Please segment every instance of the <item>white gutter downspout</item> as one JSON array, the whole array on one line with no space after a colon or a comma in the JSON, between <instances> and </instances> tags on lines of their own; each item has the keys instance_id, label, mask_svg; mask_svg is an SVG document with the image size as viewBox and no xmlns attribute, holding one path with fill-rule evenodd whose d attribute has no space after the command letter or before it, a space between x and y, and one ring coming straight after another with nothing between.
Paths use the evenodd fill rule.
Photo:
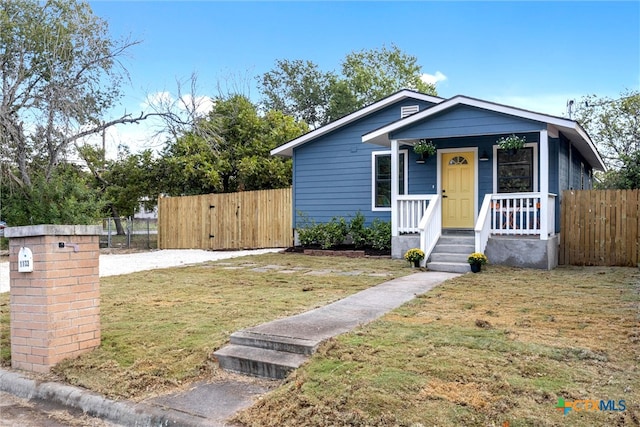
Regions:
<instances>
[{"instance_id":1,"label":"white gutter downspout","mask_svg":"<svg viewBox=\"0 0 640 427\"><path fill-rule=\"evenodd\" d=\"M398 207L397 196L399 193L399 145L398 140L391 140L391 212L392 237L396 237L399 235L398 230Z\"/></svg>"},{"instance_id":2,"label":"white gutter downspout","mask_svg":"<svg viewBox=\"0 0 640 427\"><path fill-rule=\"evenodd\" d=\"M539 161L540 173L539 175L540 179L540 240L548 240L548 222L549 196L549 155L548 132L547 129L540 131L540 163Z\"/></svg>"}]
</instances>

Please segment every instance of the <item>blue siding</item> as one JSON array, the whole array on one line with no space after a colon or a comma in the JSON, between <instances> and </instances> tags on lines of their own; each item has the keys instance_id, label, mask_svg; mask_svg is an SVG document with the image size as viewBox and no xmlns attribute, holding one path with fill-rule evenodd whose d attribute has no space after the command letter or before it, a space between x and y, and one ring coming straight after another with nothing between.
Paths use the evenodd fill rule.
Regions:
<instances>
[{"instance_id":1,"label":"blue siding","mask_svg":"<svg viewBox=\"0 0 640 427\"><path fill-rule=\"evenodd\" d=\"M412 99L406 99L381 110L294 149L293 166L294 228L300 219L299 212L318 222L328 222L335 216L350 217L360 210L367 218L367 222L371 222L374 218L380 218L386 221L390 220L390 211L371 212L372 170L372 152L388 150L387 148L371 144L362 143L362 135L401 118L401 106L420 105L420 111L434 104Z\"/></svg>"},{"instance_id":2,"label":"blue siding","mask_svg":"<svg viewBox=\"0 0 640 427\"><path fill-rule=\"evenodd\" d=\"M425 120L399 130L390 135L390 139L402 139L431 138L478 135L505 133L539 131L546 128L546 124L467 106L459 106L430 117Z\"/></svg>"},{"instance_id":3,"label":"blue siding","mask_svg":"<svg viewBox=\"0 0 640 427\"><path fill-rule=\"evenodd\" d=\"M293 166L294 228L300 221L299 212L316 222L326 222L335 216L348 218L359 211L366 215L368 224L375 218L390 220L390 211L372 211L372 151L386 151L388 148L360 142L362 135L400 119L400 107L419 104L421 110L432 104L411 99L401 101L294 149ZM525 136L528 143L539 143L539 130L546 129L546 124L467 106L459 106L400 130L389 136L393 139L415 139L426 138L432 140L439 149L454 148L477 148L478 157L486 150L490 161L478 162L478 194L477 204L479 208L486 194L493 193L493 146L501 135L513 133ZM569 161L569 142L562 134L557 138L549 138L549 171L538 173L538 181L542 173L549 173L549 191L560 195L556 199L556 231L560 226L560 196L563 190L571 188L580 188L580 163L584 162L584 173L589 174L591 169L576 150L572 149ZM417 156L408 145L400 147L409 151L408 164L408 194L434 194L437 189L437 156L432 156L423 164L416 164ZM585 176L585 186L591 186L590 180Z\"/></svg>"}]
</instances>

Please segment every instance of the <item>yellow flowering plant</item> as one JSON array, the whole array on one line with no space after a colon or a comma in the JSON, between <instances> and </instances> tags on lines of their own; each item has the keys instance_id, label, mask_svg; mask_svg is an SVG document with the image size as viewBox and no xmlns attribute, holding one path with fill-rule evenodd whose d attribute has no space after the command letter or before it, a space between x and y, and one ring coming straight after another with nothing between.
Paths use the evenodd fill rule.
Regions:
<instances>
[{"instance_id":1,"label":"yellow flowering plant","mask_svg":"<svg viewBox=\"0 0 640 427\"><path fill-rule=\"evenodd\" d=\"M488 262L488 258L483 253L475 252L468 256L468 263L471 264L485 264Z\"/></svg>"},{"instance_id":2,"label":"yellow flowering plant","mask_svg":"<svg viewBox=\"0 0 640 427\"><path fill-rule=\"evenodd\" d=\"M420 261L425 257L425 253L421 250L418 248L412 248L407 251L404 256L404 259L412 263L417 262L415 261Z\"/></svg>"}]
</instances>

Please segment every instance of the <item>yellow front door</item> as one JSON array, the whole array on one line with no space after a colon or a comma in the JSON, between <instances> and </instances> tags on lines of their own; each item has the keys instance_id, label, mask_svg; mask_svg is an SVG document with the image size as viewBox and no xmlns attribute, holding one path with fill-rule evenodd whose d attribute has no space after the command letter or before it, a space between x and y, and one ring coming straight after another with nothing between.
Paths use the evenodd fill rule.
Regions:
<instances>
[{"instance_id":1,"label":"yellow front door","mask_svg":"<svg viewBox=\"0 0 640 427\"><path fill-rule=\"evenodd\" d=\"M474 169L475 161L474 152L453 152L453 153L442 153L442 202L443 228L473 228L474 224L474 192L475 186L474 181L475 173Z\"/></svg>"}]
</instances>

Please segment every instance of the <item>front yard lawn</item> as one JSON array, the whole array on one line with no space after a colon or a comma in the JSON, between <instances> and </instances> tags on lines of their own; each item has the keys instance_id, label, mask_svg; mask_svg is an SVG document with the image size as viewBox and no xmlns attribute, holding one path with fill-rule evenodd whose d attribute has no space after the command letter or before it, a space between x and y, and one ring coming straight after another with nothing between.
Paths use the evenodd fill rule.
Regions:
<instances>
[{"instance_id":1,"label":"front yard lawn","mask_svg":"<svg viewBox=\"0 0 640 427\"><path fill-rule=\"evenodd\" d=\"M640 271L629 268L591 268L561 267L551 272L491 266L481 273L464 275L449 281L370 324L325 343L309 362L292 374L282 386L260 399L256 405L238 415L235 420L249 426L504 426L616 426L640 424ZM53 371L56 378L117 398L139 399L179 387L197 379L213 380L222 374L210 358L213 351L227 343L230 332L317 307L378 283L413 272L404 261L381 259L356 259L280 254L271 254L174 269L160 270L102 279L102 346L93 352L62 363ZM8 318L8 294L0 295L0 347L3 365L9 365ZM614 401L617 410L624 399L625 411L578 411L586 405L581 400ZM556 408L559 398L578 406L566 415Z\"/></svg>"},{"instance_id":2,"label":"front yard lawn","mask_svg":"<svg viewBox=\"0 0 640 427\"><path fill-rule=\"evenodd\" d=\"M454 279L366 326L326 343L311 360L288 379L287 383L238 416L237 420L249 426L511 426L640 426L640 271L628 268L586 268L564 267L550 272L489 266L484 273L465 275ZM580 400L615 401L616 409L622 409L619 400L625 400L626 411L570 411L567 415L555 408L560 397L567 403ZM583 402L577 404L577 409L592 407Z\"/></svg>"},{"instance_id":3,"label":"front yard lawn","mask_svg":"<svg viewBox=\"0 0 640 427\"><path fill-rule=\"evenodd\" d=\"M369 287L412 272L407 263L400 260L367 258L315 257L292 254L267 254L185 267L142 272L127 275L101 278L102 347L75 359L62 362L54 370L55 378L116 398L139 399L175 388L200 378L212 378L219 374L217 364L211 360L212 352L226 344L231 333L240 329L306 311L334 301ZM10 366L9 318L9 293L0 294L0 361L3 366Z\"/></svg>"}]
</instances>

